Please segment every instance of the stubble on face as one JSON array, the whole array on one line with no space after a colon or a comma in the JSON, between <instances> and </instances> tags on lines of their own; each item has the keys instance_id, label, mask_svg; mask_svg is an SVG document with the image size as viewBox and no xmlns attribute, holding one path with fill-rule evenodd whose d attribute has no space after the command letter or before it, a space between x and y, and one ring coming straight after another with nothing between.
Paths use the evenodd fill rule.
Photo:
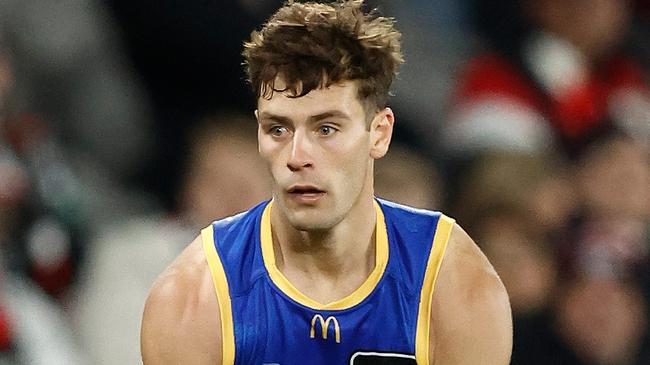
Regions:
<instances>
[{"instance_id":1,"label":"stubble on face","mask_svg":"<svg viewBox=\"0 0 650 365\"><path fill-rule=\"evenodd\" d=\"M327 231L338 225L348 217L362 197L372 198L372 160L369 155L370 144L365 109L357 97L357 88L354 82L349 81L321 89L314 90L301 98L292 98L285 94L276 93L268 100L260 99L258 113L259 129L258 133L260 152L270 169L274 188L274 206L279 212L279 219L299 231L318 232ZM296 194L291 188L321 190L323 195L310 200L309 195ZM288 136L279 138L271 133L276 125L287 129ZM323 135L323 127L332 129L332 135ZM330 113L329 117L322 118L318 117Z\"/></svg>"}]
</instances>

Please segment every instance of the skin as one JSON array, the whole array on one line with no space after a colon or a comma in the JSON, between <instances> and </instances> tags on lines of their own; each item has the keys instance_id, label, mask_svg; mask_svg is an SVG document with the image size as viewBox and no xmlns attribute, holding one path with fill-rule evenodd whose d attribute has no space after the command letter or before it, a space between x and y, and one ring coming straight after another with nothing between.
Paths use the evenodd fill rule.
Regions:
<instances>
[{"instance_id":1,"label":"skin","mask_svg":"<svg viewBox=\"0 0 650 365\"><path fill-rule=\"evenodd\" d=\"M539 1L527 1L526 5L530 16L540 28L564 38L580 50L583 55L593 63L612 52L622 41L630 25L631 15L630 2L625 0L543 0Z\"/></svg>"},{"instance_id":2,"label":"skin","mask_svg":"<svg viewBox=\"0 0 650 365\"><path fill-rule=\"evenodd\" d=\"M248 127L243 129L241 125L233 126L231 124L251 123L250 118L243 118L236 115L222 117L228 121L218 121L217 125L209 124L198 128L192 143L189 166L180 196L183 211L195 227L200 228L204 227L214 220L224 218L238 212L246 210L270 196L270 184L265 183L269 179L257 150L257 138ZM212 199L204 199L207 195Z\"/></svg>"},{"instance_id":3,"label":"skin","mask_svg":"<svg viewBox=\"0 0 650 365\"><path fill-rule=\"evenodd\" d=\"M320 303L328 303L343 298L359 287L374 267L374 243L375 218L373 206L373 163L388 151L395 115L386 107L368 118L359 99L355 82L346 81L327 88L312 91L304 97L294 98L282 93L275 93L270 100L259 99L257 112L259 151L269 168L272 178L274 205L271 215L276 265L293 285L306 295ZM508 297L500 280L485 257L463 230L455 225L436 286L431 315L430 364L509 364L512 340L512 324ZM144 364L215 364L221 361L221 338L218 305L199 236L161 276L155 284L145 305L142 327L142 352ZM292 190L296 186L303 188L301 195Z\"/></svg>"}]
</instances>

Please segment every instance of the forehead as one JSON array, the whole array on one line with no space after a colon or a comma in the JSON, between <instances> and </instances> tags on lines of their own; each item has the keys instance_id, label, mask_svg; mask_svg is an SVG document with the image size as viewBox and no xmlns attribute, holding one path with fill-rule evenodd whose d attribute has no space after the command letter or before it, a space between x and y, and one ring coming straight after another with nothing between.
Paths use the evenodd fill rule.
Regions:
<instances>
[{"instance_id":1,"label":"forehead","mask_svg":"<svg viewBox=\"0 0 650 365\"><path fill-rule=\"evenodd\" d=\"M274 92L269 100L260 96L258 100L258 112L261 114L265 113L276 115L286 116L296 120L304 119L329 111L338 111L352 118L363 117L364 111L362 104L358 97L358 87L356 82L352 81L345 81L326 87L312 90L307 94L301 97L291 97L291 93L281 92ZM277 79L275 85L275 89L284 89L284 84L281 79Z\"/></svg>"}]
</instances>

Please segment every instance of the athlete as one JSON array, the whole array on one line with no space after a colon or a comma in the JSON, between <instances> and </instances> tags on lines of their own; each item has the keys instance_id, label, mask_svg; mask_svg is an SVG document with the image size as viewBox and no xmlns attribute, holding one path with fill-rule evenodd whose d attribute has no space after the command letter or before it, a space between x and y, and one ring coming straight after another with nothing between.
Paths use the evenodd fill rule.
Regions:
<instances>
[{"instance_id":1,"label":"athlete","mask_svg":"<svg viewBox=\"0 0 650 365\"><path fill-rule=\"evenodd\" d=\"M273 197L246 212L210 224L156 281L145 304L141 337L143 363L148 364L316 364L471 364L508 365L512 340L511 314L506 291L489 262L469 237L452 219L440 213L415 209L374 198L373 189L373 162L388 153L395 117L386 102L397 67L403 62L400 50L400 36L391 19L362 11L362 0L343 0L328 4L287 2L245 45L244 53L249 80L257 96L258 146L272 176Z\"/></svg>"}]
</instances>

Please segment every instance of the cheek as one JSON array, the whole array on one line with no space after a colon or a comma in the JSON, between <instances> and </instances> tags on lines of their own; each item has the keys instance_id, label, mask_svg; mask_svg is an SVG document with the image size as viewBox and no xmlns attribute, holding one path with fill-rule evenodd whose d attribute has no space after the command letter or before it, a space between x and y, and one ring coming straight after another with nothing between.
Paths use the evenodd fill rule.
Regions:
<instances>
[{"instance_id":1,"label":"cheek","mask_svg":"<svg viewBox=\"0 0 650 365\"><path fill-rule=\"evenodd\" d=\"M358 144L352 148L339 151L336 155L332 155L334 159L331 163L336 165L331 170L337 170L336 179L343 194L351 203L355 200L354 197L358 195L363 188L367 180L369 172L369 153L368 148L361 144Z\"/></svg>"},{"instance_id":2,"label":"cheek","mask_svg":"<svg viewBox=\"0 0 650 365\"><path fill-rule=\"evenodd\" d=\"M351 161L363 159L367 161L370 157L370 134L362 128L355 128L354 130L350 130L347 135L342 138L333 139L327 146L338 154Z\"/></svg>"},{"instance_id":3,"label":"cheek","mask_svg":"<svg viewBox=\"0 0 650 365\"><path fill-rule=\"evenodd\" d=\"M259 152L260 156L264 163L271 172L276 169L278 165L282 165L282 153L283 155L282 145L275 143L265 143L264 140L260 140L259 147Z\"/></svg>"}]
</instances>

